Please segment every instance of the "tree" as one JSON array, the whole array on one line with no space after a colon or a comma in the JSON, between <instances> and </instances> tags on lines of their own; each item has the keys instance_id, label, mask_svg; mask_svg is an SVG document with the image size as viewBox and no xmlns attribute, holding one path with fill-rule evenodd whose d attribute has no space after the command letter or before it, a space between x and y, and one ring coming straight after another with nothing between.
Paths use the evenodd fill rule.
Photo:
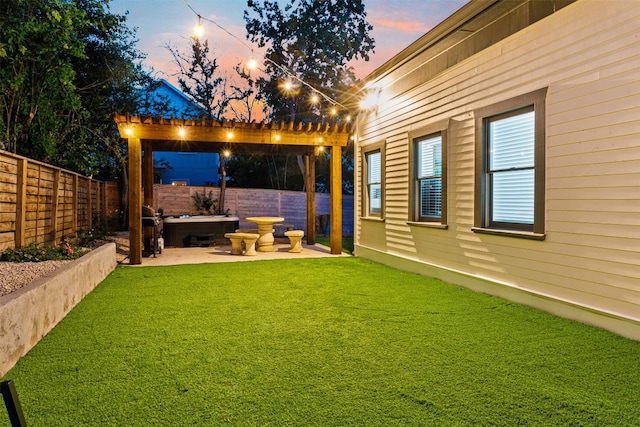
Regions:
<instances>
[{"instance_id":1,"label":"tree","mask_svg":"<svg viewBox=\"0 0 640 427\"><path fill-rule=\"evenodd\" d=\"M86 57L83 40L75 29L86 27L87 21L83 12L74 2L60 1L17 0L0 3L0 128L5 149L30 155L35 152L45 159L54 153L59 134L65 131L66 125L77 119L80 102L79 96L75 91L75 81L76 73L72 65L72 59ZM30 142L30 136L35 133L41 138Z\"/></svg>"},{"instance_id":2,"label":"tree","mask_svg":"<svg viewBox=\"0 0 640 427\"><path fill-rule=\"evenodd\" d=\"M182 53L176 48L169 45L165 45L172 55L175 63L179 69L177 76L180 89L203 107L208 119L217 120L223 117L229 105L229 98L226 92L226 78L220 73L216 58L211 58L211 54L208 44L208 40L202 42L196 37L192 36L188 53ZM194 110L193 115L198 113Z\"/></svg>"},{"instance_id":3,"label":"tree","mask_svg":"<svg viewBox=\"0 0 640 427\"><path fill-rule=\"evenodd\" d=\"M178 77L178 82L182 91L188 95L200 105L206 112L208 120L218 120L224 116L229 105L230 100L226 88L226 80L219 72L216 58L211 58L207 40L201 42L195 35L191 40L188 54L181 53L177 49L167 45L165 46L171 53L176 64L179 68ZM221 181L219 199L216 207L216 214L225 214L224 202L227 180L226 175L224 152L219 152Z\"/></svg>"},{"instance_id":4,"label":"tree","mask_svg":"<svg viewBox=\"0 0 640 427\"><path fill-rule=\"evenodd\" d=\"M155 81L141 66L142 55L135 49L135 32L126 27L126 16L111 14L107 0L12 0L0 2L0 142L4 142L4 147L14 152L84 174L106 179L119 177L127 194L126 145L119 135L113 119L113 111L136 111L143 105L145 89ZM123 199L123 209L126 217L126 199Z\"/></svg>"},{"instance_id":5,"label":"tree","mask_svg":"<svg viewBox=\"0 0 640 427\"><path fill-rule=\"evenodd\" d=\"M261 95L273 110L271 119L308 122L340 122L349 112L343 111L344 116L332 114L331 109L338 107L335 101L356 79L353 70L348 64L351 60L361 58L368 61L370 51L374 50L374 39L368 35L373 27L367 22L364 5L361 0L292 0L281 9L279 2L247 0L248 7L258 16L252 17L249 11L245 11L244 16L249 40L266 49L264 67L268 75L258 80ZM304 176L302 164L299 158L300 174ZM317 101L310 102L316 94Z\"/></svg>"}]
</instances>

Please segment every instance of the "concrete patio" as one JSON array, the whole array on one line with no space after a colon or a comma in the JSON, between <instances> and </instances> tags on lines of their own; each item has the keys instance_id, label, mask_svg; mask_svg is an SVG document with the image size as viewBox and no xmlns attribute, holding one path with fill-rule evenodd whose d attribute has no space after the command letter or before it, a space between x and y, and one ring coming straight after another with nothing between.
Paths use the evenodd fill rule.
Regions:
<instances>
[{"instance_id":1,"label":"concrete patio","mask_svg":"<svg viewBox=\"0 0 640 427\"><path fill-rule=\"evenodd\" d=\"M276 251L270 252L258 252L255 256L235 255L230 255L231 245L226 245L203 247L195 247L181 248L173 247L163 249L162 254L157 254L155 258L152 256L142 258L142 264L132 266L154 266L207 263L224 262L238 262L283 259L317 258L326 257L352 256L343 252L341 255L332 255L329 248L321 244L309 245L302 243L303 250L299 253L289 253L290 245L287 239L276 238L274 245ZM128 257L119 264L124 265L130 265Z\"/></svg>"}]
</instances>

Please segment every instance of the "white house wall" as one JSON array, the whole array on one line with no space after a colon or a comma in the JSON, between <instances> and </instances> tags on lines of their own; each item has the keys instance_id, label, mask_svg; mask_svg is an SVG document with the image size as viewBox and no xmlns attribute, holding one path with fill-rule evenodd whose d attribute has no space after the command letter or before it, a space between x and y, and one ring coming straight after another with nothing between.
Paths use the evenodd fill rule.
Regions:
<instances>
[{"instance_id":1,"label":"white house wall","mask_svg":"<svg viewBox=\"0 0 640 427\"><path fill-rule=\"evenodd\" d=\"M376 84L384 85L378 110L358 119L357 179L360 192L356 199L356 255L374 258L393 265L411 260L428 274L464 284L471 277L490 284L485 290L496 294L494 284L545 297L536 304L544 309L549 298L587 309L594 318L567 314L640 340L640 3L636 0L593 1L580 0L427 80L411 72L421 61L415 60L395 70ZM545 240L541 241L474 233L475 109L546 87L546 179ZM407 225L410 208L410 133L442 120L448 120L447 230ZM362 218L362 155L370 145L384 142L384 221ZM407 78L415 81L414 88L392 96L395 88L406 87ZM623 321L613 328L602 316Z\"/></svg>"}]
</instances>

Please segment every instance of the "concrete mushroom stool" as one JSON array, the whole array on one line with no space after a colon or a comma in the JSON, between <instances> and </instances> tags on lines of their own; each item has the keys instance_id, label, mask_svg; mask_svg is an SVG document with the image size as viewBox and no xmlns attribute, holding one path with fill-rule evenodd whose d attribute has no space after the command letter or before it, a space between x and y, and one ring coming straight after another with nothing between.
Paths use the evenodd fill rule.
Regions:
<instances>
[{"instance_id":1,"label":"concrete mushroom stool","mask_svg":"<svg viewBox=\"0 0 640 427\"><path fill-rule=\"evenodd\" d=\"M302 250L302 244L301 240L304 235L304 231L300 230L292 230L284 232L284 235L289 238L291 246L290 250L287 252L296 253L300 253Z\"/></svg>"},{"instance_id":2,"label":"concrete mushroom stool","mask_svg":"<svg viewBox=\"0 0 640 427\"><path fill-rule=\"evenodd\" d=\"M244 256L252 256L257 255L256 246L256 242L260 235L253 233L235 233L236 235L240 235L245 245L245 249Z\"/></svg>"},{"instance_id":3,"label":"concrete mushroom stool","mask_svg":"<svg viewBox=\"0 0 640 427\"><path fill-rule=\"evenodd\" d=\"M243 254L242 247L242 243L243 239L241 235L241 233L227 233L223 236L231 241L231 247L230 254L233 255L241 255Z\"/></svg>"}]
</instances>

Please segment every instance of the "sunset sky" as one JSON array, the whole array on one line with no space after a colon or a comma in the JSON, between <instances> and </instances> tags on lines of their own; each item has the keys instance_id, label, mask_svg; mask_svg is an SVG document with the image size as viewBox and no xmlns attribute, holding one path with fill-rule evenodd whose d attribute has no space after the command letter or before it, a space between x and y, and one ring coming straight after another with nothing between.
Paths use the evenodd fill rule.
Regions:
<instances>
[{"instance_id":1,"label":"sunset sky","mask_svg":"<svg viewBox=\"0 0 640 427\"><path fill-rule=\"evenodd\" d=\"M173 75L177 71L170 53L164 46L168 44L184 52L198 18L191 8L204 18L214 21L223 29L206 20L202 21L205 32L204 38L209 40L209 44L222 69L231 71L232 67L240 61L246 61L251 55L251 44L247 41L243 14L247 0L111 0L110 5L112 13L123 14L129 10L127 22L129 27L137 27L138 49L147 55L146 64L157 72L156 76L175 82ZM368 22L373 25L372 35L375 40L375 53L371 54L369 62L359 61L353 64L358 78L363 78L464 5L469 0L365 0L365 8ZM256 58L261 62L258 54L256 49Z\"/></svg>"}]
</instances>

